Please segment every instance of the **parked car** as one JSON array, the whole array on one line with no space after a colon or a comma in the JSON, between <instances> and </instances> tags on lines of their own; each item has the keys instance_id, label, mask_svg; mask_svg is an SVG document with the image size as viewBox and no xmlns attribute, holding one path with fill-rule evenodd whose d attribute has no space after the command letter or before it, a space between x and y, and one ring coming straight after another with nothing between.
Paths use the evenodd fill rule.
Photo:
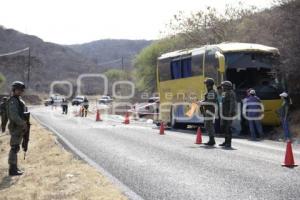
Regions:
<instances>
[{"instance_id":1,"label":"parked car","mask_svg":"<svg viewBox=\"0 0 300 200\"><path fill-rule=\"evenodd\" d=\"M99 99L98 103L99 101L99 104L109 104L113 102L113 99L109 96L103 96Z\"/></svg>"},{"instance_id":2,"label":"parked car","mask_svg":"<svg viewBox=\"0 0 300 200\"><path fill-rule=\"evenodd\" d=\"M150 97L147 102L141 103L136 103L134 107L135 111L139 116L139 117L143 117L147 116L153 119L154 115L157 115L159 111L159 97Z\"/></svg>"},{"instance_id":3,"label":"parked car","mask_svg":"<svg viewBox=\"0 0 300 200\"><path fill-rule=\"evenodd\" d=\"M44 105L47 106L51 105L60 106L64 97L56 94L55 95L51 95L48 99L44 100Z\"/></svg>"},{"instance_id":4,"label":"parked car","mask_svg":"<svg viewBox=\"0 0 300 200\"><path fill-rule=\"evenodd\" d=\"M75 105L79 105L83 103L85 98L87 97L83 96L76 96L72 101L72 105L74 106Z\"/></svg>"}]
</instances>

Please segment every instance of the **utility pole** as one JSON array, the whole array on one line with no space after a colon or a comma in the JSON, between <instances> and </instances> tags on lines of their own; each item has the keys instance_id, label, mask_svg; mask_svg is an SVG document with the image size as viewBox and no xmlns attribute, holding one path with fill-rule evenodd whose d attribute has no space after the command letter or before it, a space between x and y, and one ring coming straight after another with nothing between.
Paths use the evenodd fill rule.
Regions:
<instances>
[{"instance_id":1,"label":"utility pole","mask_svg":"<svg viewBox=\"0 0 300 200\"><path fill-rule=\"evenodd\" d=\"M27 74L27 82L28 88L30 83L30 78L31 64L31 51L29 46L28 51L28 59Z\"/></svg>"},{"instance_id":2,"label":"utility pole","mask_svg":"<svg viewBox=\"0 0 300 200\"><path fill-rule=\"evenodd\" d=\"M122 71L124 71L124 57L122 55L121 61L122 67Z\"/></svg>"}]
</instances>

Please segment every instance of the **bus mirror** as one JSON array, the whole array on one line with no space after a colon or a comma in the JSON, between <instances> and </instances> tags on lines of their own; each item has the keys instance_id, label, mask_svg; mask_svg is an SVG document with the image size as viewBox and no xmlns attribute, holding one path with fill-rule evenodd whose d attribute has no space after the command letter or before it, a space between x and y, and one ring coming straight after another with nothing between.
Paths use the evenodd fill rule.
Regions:
<instances>
[{"instance_id":1,"label":"bus mirror","mask_svg":"<svg viewBox=\"0 0 300 200\"><path fill-rule=\"evenodd\" d=\"M222 75L225 71L225 58L223 54L218 51L215 53L215 57L218 59L219 63L219 71Z\"/></svg>"}]
</instances>

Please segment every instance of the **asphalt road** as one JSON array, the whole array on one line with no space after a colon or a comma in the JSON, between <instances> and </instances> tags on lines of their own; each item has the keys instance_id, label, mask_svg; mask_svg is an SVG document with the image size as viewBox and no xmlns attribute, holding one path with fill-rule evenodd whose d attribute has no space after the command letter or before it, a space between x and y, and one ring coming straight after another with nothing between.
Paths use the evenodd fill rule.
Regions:
<instances>
[{"instance_id":1,"label":"asphalt road","mask_svg":"<svg viewBox=\"0 0 300 200\"><path fill-rule=\"evenodd\" d=\"M271 141L253 142L243 139L233 139L233 150L227 150L218 147L212 148L194 144L196 135L173 131L165 131L166 135L159 135L158 130L155 126L141 122L125 125L121 123L122 119L115 116L109 117L102 122L95 122L94 117L88 118L73 117L73 115L65 116L61 115L59 110L52 110L48 108L34 108L30 110L36 118L59 133L74 146L141 197L148 200L157 199L183 200L196 199L220 199L224 200L259 199L285 200L290 199L300 199L300 167L290 169L281 166L285 152L285 144ZM295 160L300 162L300 145L296 144L293 147ZM222 138L217 138L218 143L224 142ZM204 135L203 140L208 140Z\"/></svg>"}]
</instances>

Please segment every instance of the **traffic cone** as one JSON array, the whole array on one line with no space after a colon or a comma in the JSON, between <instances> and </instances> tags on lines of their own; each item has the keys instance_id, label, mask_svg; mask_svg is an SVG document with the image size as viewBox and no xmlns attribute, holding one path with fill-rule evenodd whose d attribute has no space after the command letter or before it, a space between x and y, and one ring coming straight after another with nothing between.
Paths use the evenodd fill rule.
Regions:
<instances>
[{"instance_id":1,"label":"traffic cone","mask_svg":"<svg viewBox=\"0 0 300 200\"><path fill-rule=\"evenodd\" d=\"M164 124L162 121L160 125L160 130L159 134L162 135L166 134L164 132L165 129Z\"/></svg>"},{"instance_id":2,"label":"traffic cone","mask_svg":"<svg viewBox=\"0 0 300 200\"><path fill-rule=\"evenodd\" d=\"M201 129L199 126L197 130L196 140L195 144L202 144L202 134Z\"/></svg>"},{"instance_id":3,"label":"traffic cone","mask_svg":"<svg viewBox=\"0 0 300 200\"><path fill-rule=\"evenodd\" d=\"M96 121L102 121L100 114L99 108L98 110L97 108L96 115Z\"/></svg>"},{"instance_id":4,"label":"traffic cone","mask_svg":"<svg viewBox=\"0 0 300 200\"><path fill-rule=\"evenodd\" d=\"M289 140L288 140L286 148L286 153L284 163L283 162L282 166L287 167L292 167L290 168L294 167L299 166L294 163L294 158L292 148L292 142Z\"/></svg>"},{"instance_id":5,"label":"traffic cone","mask_svg":"<svg viewBox=\"0 0 300 200\"><path fill-rule=\"evenodd\" d=\"M125 124L129 124L130 123L129 116L128 112L126 112L125 117L125 119L123 123Z\"/></svg>"}]
</instances>

